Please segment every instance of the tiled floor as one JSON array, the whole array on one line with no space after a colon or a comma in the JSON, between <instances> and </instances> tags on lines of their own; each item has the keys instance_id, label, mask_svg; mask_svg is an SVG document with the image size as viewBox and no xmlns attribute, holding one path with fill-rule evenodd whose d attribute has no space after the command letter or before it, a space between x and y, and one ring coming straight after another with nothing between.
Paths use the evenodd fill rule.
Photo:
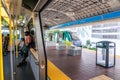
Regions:
<instances>
[{"instance_id":1,"label":"tiled floor","mask_svg":"<svg viewBox=\"0 0 120 80\"><path fill-rule=\"evenodd\" d=\"M47 47L47 55L49 60L51 61L59 68L67 75L73 80L88 80L94 77L102 75L105 75L115 80L120 80L120 58L117 58L116 61L116 66L111 68L106 68L99 66L98 67L95 63L95 53L96 52L85 49L83 49L82 54L81 56L67 56L67 51L64 51L56 50L55 47Z\"/></svg>"},{"instance_id":2,"label":"tiled floor","mask_svg":"<svg viewBox=\"0 0 120 80\"><path fill-rule=\"evenodd\" d=\"M88 80L114 80L110 78L105 75L101 75L90 79Z\"/></svg>"}]
</instances>

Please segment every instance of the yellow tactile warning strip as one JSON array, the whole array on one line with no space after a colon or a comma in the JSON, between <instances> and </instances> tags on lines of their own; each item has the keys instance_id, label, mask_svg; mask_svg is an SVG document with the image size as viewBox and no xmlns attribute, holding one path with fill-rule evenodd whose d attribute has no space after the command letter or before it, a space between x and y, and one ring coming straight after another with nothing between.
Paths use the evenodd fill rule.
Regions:
<instances>
[{"instance_id":1,"label":"yellow tactile warning strip","mask_svg":"<svg viewBox=\"0 0 120 80\"><path fill-rule=\"evenodd\" d=\"M90 79L88 80L114 80L105 75L101 75Z\"/></svg>"},{"instance_id":2,"label":"yellow tactile warning strip","mask_svg":"<svg viewBox=\"0 0 120 80\"><path fill-rule=\"evenodd\" d=\"M50 79L51 80L72 80L58 68L50 61L48 59L48 76Z\"/></svg>"}]
</instances>

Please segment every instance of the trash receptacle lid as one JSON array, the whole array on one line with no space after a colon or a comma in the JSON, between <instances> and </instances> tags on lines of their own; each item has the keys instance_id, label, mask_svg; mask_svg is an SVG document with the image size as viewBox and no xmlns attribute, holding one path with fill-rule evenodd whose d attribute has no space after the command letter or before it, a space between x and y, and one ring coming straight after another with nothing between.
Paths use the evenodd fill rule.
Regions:
<instances>
[{"instance_id":1,"label":"trash receptacle lid","mask_svg":"<svg viewBox=\"0 0 120 80\"><path fill-rule=\"evenodd\" d=\"M107 41L100 41L98 42L96 43L113 43L115 42Z\"/></svg>"}]
</instances>

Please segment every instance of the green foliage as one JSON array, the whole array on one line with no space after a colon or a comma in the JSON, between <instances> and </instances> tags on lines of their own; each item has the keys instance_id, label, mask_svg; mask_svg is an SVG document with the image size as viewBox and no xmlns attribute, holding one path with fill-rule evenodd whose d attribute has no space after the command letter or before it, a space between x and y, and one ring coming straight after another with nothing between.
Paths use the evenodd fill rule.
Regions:
<instances>
[{"instance_id":1,"label":"green foliage","mask_svg":"<svg viewBox=\"0 0 120 80\"><path fill-rule=\"evenodd\" d=\"M96 48L88 48L91 50L96 50Z\"/></svg>"},{"instance_id":2,"label":"green foliage","mask_svg":"<svg viewBox=\"0 0 120 80\"><path fill-rule=\"evenodd\" d=\"M60 31L59 30L55 30L52 32L56 33L60 33Z\"/></svg>"},{"instance_id":3,"label":"green foliage","mask_svg":"<svg viewBox=\"0 0 120 80\"><path fill-rule=\"evenodd\" d=\"M20 34L18 34L16 35L18 36L13 35L13 39L16 39L16 36L18 40L19 38L20 40Z\"/></svg>"},{"instance_id":4,"label":"green foliage","mask_svg":"<svg viewBox=\"0 0 120 80\"><path fill-rule=\"evenodd\" d=\"M48 31L48 34L53 34L55 32L51 31Z\"/></svg>"},{"instance_id":5,"label":"green foliage","mask_svg":"<svg viewBox=\"0 0 120 80\"><path fill-rule=\"evenodd\" d=\"M90 46L91 45L91 41L89 40L87 40L86 43L87 46Z\"/></svg>"},{"instance_id":6,"label":"green foliage","mask_svg":"<svg viewBox=\"0 0 120 80\"><path fill-rule=\"evenodd\" d=\"M8 22L2 17L2 25L7 26L8 26Z\"/></svg>"},{"instance_id":7,"label":"green foliage","mask_svg":"<svg viewBox=\"0 0 120 80\"><path fill-rule=\"evenodd\" d=\"M94 50L95 52L96 48L92 48L91 45L91 44L90 40L87 40L86 43L86 45L81 46L84 48L86 48L92 50Z\"/></svg>"},{"instance_id":8,"label":"green foliage","mask_svg":"<svg viewBox=\"0 0 120 80\"><path fill-rule=\"evenodd\" d=\"M86 48L88 47L84 45L81 47Z\"/></svg>"},{"instance_id":9,"label":"green foliage","mask_svg":"<svg viewBox=\"0 0 120 80\"><path fill-rule=\"evenodd\" d=\"M72 42L68 40L66 40L65 43L67 47L70 47L72 44Z\"/></svg>"},{"instance_id":10,"label":"green foliage","mask_svg":"<svg viewBox=\"0 0 120 80\"><path fill-rule=\"evenodd\" d=\"M24 16L18 16L18 21L21 22L24 20Z\"/></svg>"},{"instance_id":11,"label":"green foliage","mask_svg":"<svg viewBox=\"0 0 120 80\"><path fill-rule=\"evenodd\" d=\"M92 50L94 50L95 52L96 48L88 48L88 47L84 45L81 47L86 48Z\"/></svg>"}]
</instances>

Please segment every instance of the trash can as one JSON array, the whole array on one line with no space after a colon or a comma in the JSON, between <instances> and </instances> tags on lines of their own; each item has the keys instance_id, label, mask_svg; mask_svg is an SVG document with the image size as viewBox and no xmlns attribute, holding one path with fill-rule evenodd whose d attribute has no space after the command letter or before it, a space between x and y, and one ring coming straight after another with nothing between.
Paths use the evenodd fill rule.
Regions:
<instances>
[{"instance_id":1,"label":"trash can","mask_svg":"<svg viewBox=\"0 0 120 80\"><path fill-rule=\"evenodd\" d=\"M115 66L115 57L116 59L115 55L116 50L115 52L116 49L116 46L114 42L106 41L99 41L101 42L97 42L96 45L96 65L99 65L107 68Z\"/></svg>"}]
</instances>

